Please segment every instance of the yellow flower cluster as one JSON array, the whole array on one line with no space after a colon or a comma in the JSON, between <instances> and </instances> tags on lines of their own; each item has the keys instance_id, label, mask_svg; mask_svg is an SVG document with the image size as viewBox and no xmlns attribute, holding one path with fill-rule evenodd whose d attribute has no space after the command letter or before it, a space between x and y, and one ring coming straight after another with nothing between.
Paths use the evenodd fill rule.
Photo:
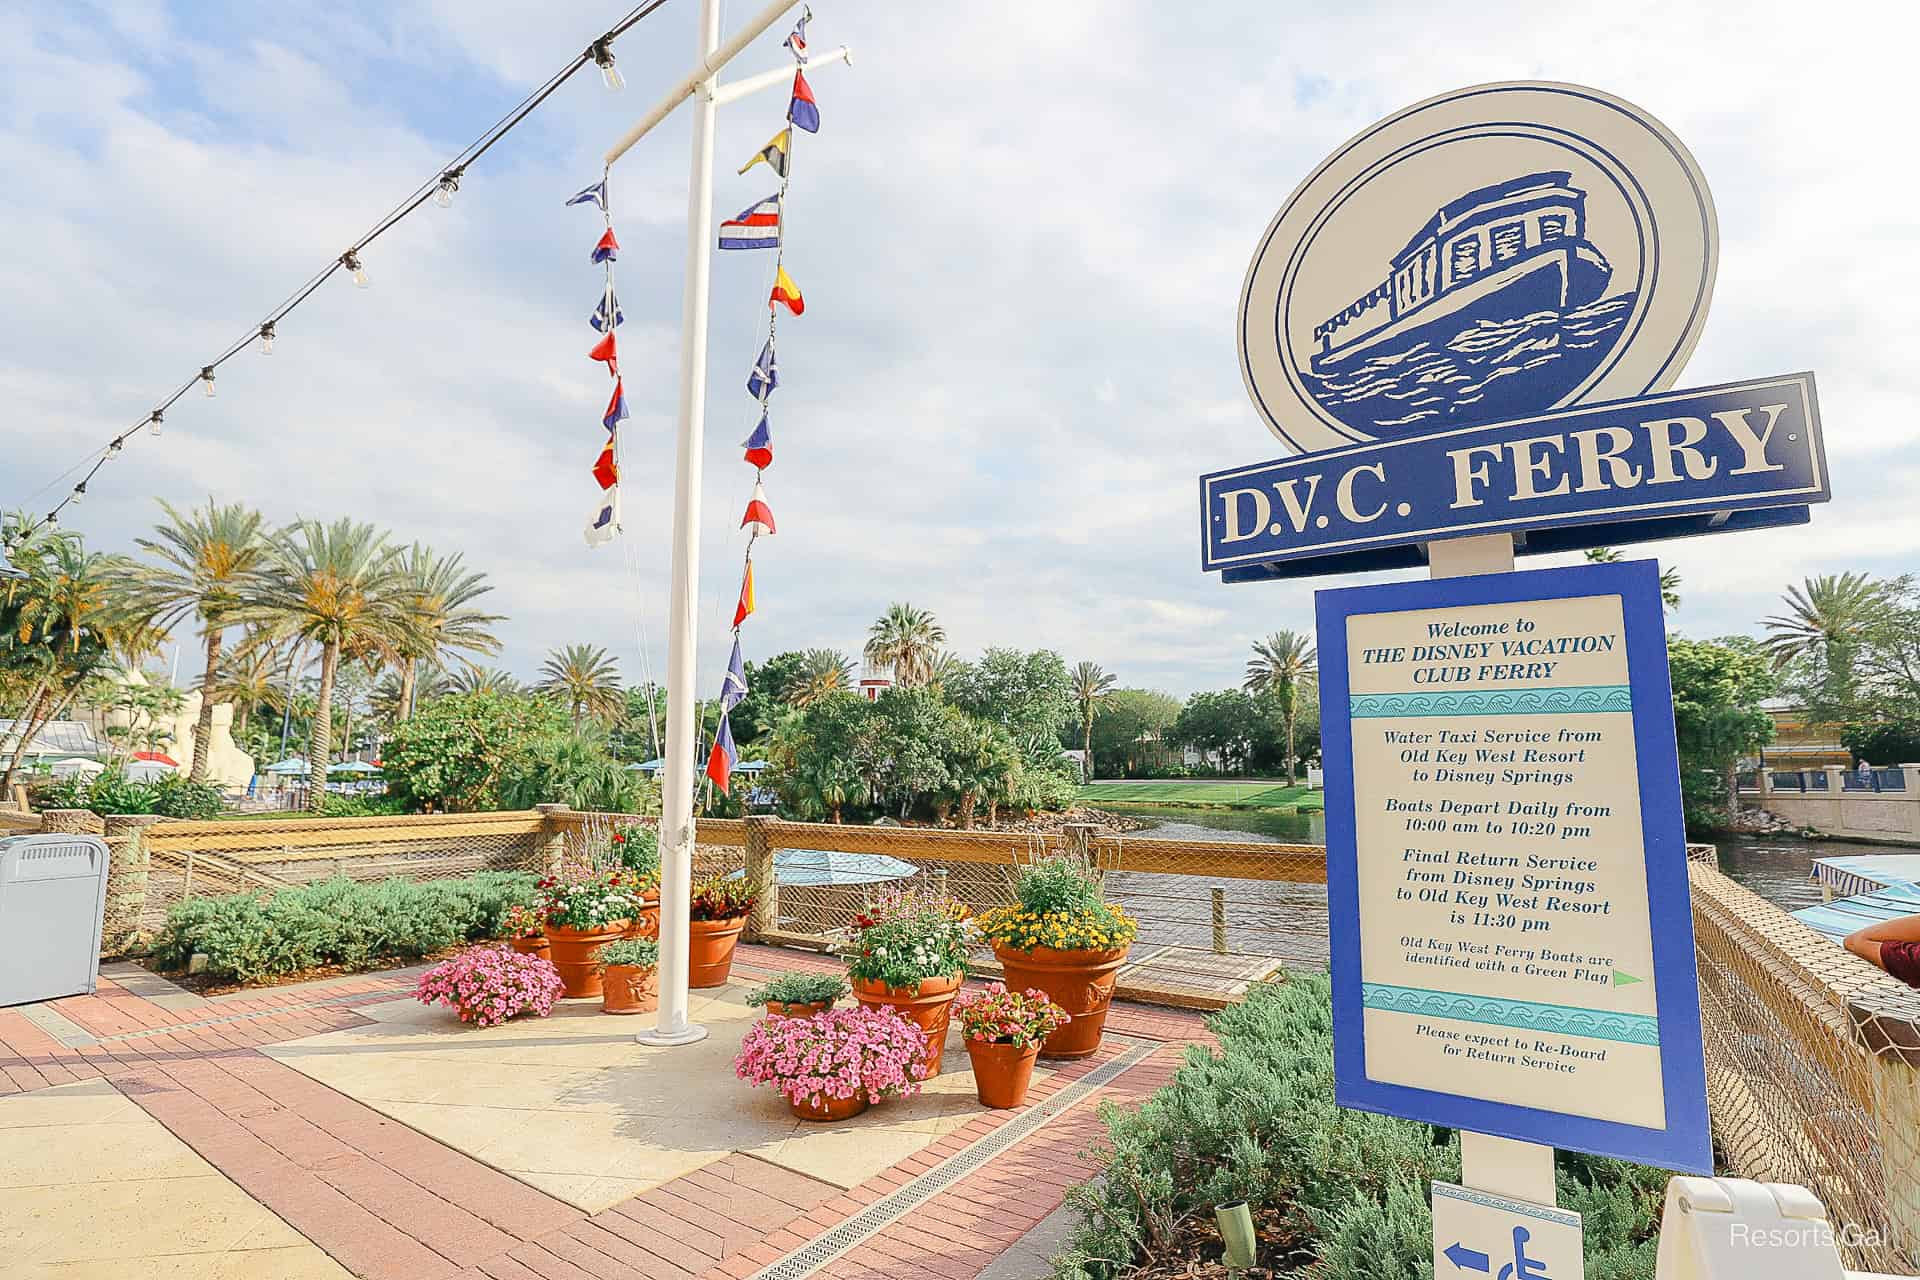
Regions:
<instances>
[{"instance_id":1,"label":"yellow flower cluster","mask_svg":"<svg viewBox=\"0 0 1920 1280\"><path fill-rule=\"evenodd\" d=\"M1131 942L1138 934L1138 923L1115 904L1106 904L1105 916L1082 912L1038 913L1016 904L991 909L980 914L975 920L983 936L989 941L1010 949L1028 951L1043 947L1059 950L1107 950Z\"/></svg>"}]
</instances>

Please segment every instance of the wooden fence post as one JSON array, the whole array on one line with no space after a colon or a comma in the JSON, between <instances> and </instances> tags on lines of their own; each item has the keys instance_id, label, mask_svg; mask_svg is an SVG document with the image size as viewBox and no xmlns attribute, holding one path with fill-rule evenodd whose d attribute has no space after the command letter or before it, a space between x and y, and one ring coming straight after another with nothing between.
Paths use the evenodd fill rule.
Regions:
<instances>
[{"instance_id":1,"label":"wooden fence post","mask_svg":"<svg viewBox=\"0 0 1920 1280\"><path fill-rule=\"evenodd\" d=\"M1212 886L1211 891L1211 905L1213 951L1223 955L1229 952L1227 929L1226 892L1224 886Z\"/></svg>"},{"instance_id":2,"label":"wooden fence post","mask_svg":"<svg viewBox=\"0 0 1920 1280\"><path fill-rule=\"evenodd\" d=\"M102 930L102 955L121 956L142 928L149 883L150 861L145 838L145 828L161 820L158 815L116 815L103 819L104 835L110 854L109 874Z\"/></svg>"},{"instance_id":3,"label":"wooden fence post","mask_svg":"<svg viewBox=\"0 0 1920 1280\"><path fill-rule=\"evenodd\" d=\"M571 812L570 806L563 804L537 804L534 810L541 815L542 827L539 843L543 873L549 876L558 875L563 863L566 849L566 826L557 815Z\"/></svg>"},{"instance_id":4,"label":"wooden fence post","mask_svg":"<svg viewBox=\"0 0 1920 1280\"><path fill-rule=\"evenodd\" d=\"M1068 823L1063 826L1068 852L1074 857L1090 861L1092 856L1092 844L1095 834L1099 829L1095 823Z\"/></svg>"},{"instance_id":5,"label":"wooden fence post","mask_svg":"<svg viewBox=\"0 0 1920 1280\"><path fill-rule=\"evenodd\" d=\"M749 936L758 937L777 930L780 918L779 892L771 833L772 818L764 816L748 816L745 820L745 878L757 895L748 920Z\"/></svg>"},{"instance_id":6,"label":"wooden fence post","mask_svg":"<svg viewBox=\"0 0 1920 1280\"><path fill-rule=\"evenodd\" d=\"M1895 1248L1907 1259L1920 1258L1920 995L1904 991L1890 998L1876 993L1857 996L1848 1001L1848 1012L1867 1054L1872 1086L1872 1114L1885 1182L1886 1210Z\"/></svg>"}]
</instances>

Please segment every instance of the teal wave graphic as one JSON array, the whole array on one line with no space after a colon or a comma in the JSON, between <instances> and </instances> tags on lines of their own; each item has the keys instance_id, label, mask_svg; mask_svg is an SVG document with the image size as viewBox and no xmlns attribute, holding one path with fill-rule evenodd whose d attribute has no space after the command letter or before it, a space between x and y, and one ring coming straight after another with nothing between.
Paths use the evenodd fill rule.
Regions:
<instances>
[{"instance_id":1,"label":"teal wave graphic","mask_svg":"<svg viewBox=\"0 0 1920 1280\"><path fill-rule=\"evenodd\" d=\"M1592 1038L1643 1046L1659 1045L1658 1021L1654 1016L1627 1014L1551 1004L1494 998L1365 982L1363 989L1364 1008Z\"/></svg>"},{"instance_id":2,"label":"teal wave graphic","mask_svg":"<svg viewBox=\"0 0 1920 1280\"><path fill-rule=\"evenodd\" d=\"M1351 695L1350 715L1355 718L1543 714L1570 714L1630 712L1632 708L1631 685L1605 685L1471 691L1426 691Z\"/></svg>"}]
</instances>

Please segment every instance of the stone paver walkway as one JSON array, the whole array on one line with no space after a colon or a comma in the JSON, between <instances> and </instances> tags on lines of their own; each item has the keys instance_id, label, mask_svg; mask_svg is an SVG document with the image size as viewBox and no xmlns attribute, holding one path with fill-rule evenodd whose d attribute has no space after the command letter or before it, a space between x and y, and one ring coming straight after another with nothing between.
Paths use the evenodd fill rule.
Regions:
<instances>
[{"instance_id":1,"label":"stone paver walkway","mask_svg":"<svg viewBox=\"0 0 1920 1280\"><path fill-rule=\"evenodd\" d=\"M633 1023L570 1004L550 1018L479 1032L411 1002L411 970L203 1000L128 968L110 968L97 994L1 1012L0 1257L25 1260L37 1276L375 1277L563 1280L614 1277L715 1280L977 1276L1061 1205L1068 1188L1089 1177L1100 1101L1136 1102L1170 1077L1188 1044L1207 1039L1197 1014L1116 1004L1101 1055L1047 1072L1023 1109L996 1113L976 1106L957 1038L929 1099L884 1104L845 1126L798 1126L771 1097L734 1082L729 1063L748 1015L733 989L703 996L697 1015L715 1030L705 1050L645 1050L631 1043ZM746 982L783 969L838 968L824 957L746 946L736 968Z\"/></svg>"}]
</instances>

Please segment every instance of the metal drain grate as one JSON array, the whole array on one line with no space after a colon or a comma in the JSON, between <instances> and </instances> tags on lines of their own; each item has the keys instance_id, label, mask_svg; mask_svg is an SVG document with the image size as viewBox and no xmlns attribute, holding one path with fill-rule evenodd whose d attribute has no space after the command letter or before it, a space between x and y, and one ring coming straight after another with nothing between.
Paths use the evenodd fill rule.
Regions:
<instances>
[{"instance_id":1,"label":"metal drain grate","mask_svg":"<svg viewBox=\"0 0 1920 1280\"><path fill-rule=\"evenodd\" d=\"M1131 1041L1131 1047L1012 1120L994 1130L907 1185L878 1200L848 1220L833 1227L785 1257L754 1274L749 1280L801 1280L885 1229L953 1183L964 1178L1141 1061L1162 1046L1157 1042ZM1110 1034L1110 1039L1128 1039Z\"/></svg>"}]
</instances>

